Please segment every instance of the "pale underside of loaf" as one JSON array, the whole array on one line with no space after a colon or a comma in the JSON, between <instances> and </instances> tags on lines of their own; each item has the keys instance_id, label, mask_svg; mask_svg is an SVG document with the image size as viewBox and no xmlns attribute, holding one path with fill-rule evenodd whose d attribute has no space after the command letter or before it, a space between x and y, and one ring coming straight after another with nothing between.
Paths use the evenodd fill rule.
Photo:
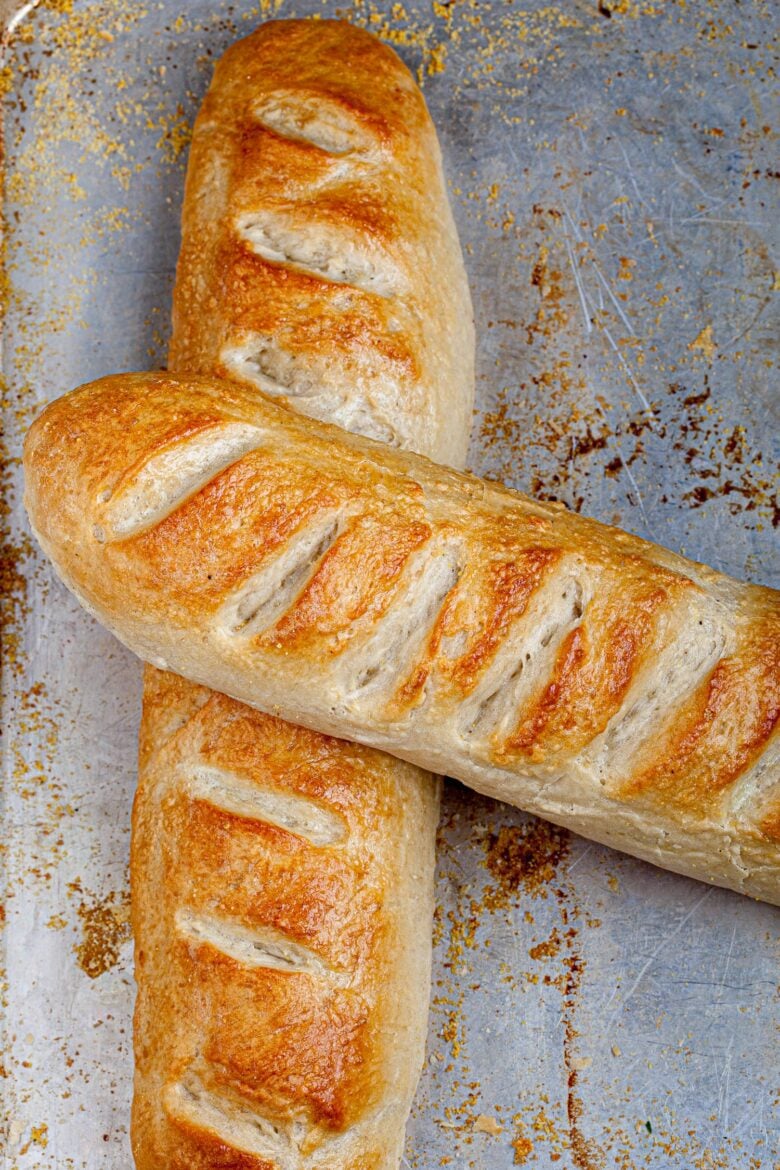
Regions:
<instances>
[{"instance_id":1,"label":"pale underside of loaf","mask_svg":"<svg viewBox=\"0 0 780 1170\"><path fill-rule=\"evenodd\" d=\"M394 1170L400 1160L408 1111L422 1060L428 1001L434 851L439 785L430 775L385 755L287 725L168 673L147 668L141 734L141 774L134 814L132 866L138 990L133 1145L138 1170L229 1166L266 1170ZM264 25L222 58L194 129L184 203L169 366L178 371L221 373L303 411L381 440L462 462L473 398L473 331L467 284L444 184L436 135L418 89L399 59L374 38L343 23L283 21ZM253 428L237 428L189 447L186 475L229 463L253 447ZM135 503L154 510L164 487L141 476ZM134 503L123 517L132 527Z\"/></svg>"},{"instance_id":2,"label":"pale underside of loaf","mask_svg":"<svg viewBox=\"0 0 780 1170\"><path fill-rule=\"evenodd\" d=\"M776 591L745 585L609 527L297 416L242 389L203 379L174 384L163 375L129 375L94 384L52 406L36 425L27 452L32 520L65 581L133 650L274 714L370 744L662 865L771 900L778 900L780 649L780 607ZM213 450L242 427L255 427L254 446L225 468L202 456L197 474L187 465L187 445L213 438ZM87 463L78 438L86 414L99 437ZM70 485L64 504L46 481ZM175 424L168 413L173 395L183 404Z\"/></svg>"}]
</instances>

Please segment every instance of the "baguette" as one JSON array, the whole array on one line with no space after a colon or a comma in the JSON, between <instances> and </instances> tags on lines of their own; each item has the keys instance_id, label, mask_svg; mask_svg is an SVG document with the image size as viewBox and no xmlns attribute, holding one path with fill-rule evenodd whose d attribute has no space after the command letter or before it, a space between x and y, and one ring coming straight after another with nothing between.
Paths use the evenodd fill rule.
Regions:
<instances>
[{"instance_id":1,"label":"baguette","mask_svg":"<svg viewBox=\"0 0 780 1170\"><path fill-rule=\"evenodd\" d=\"M299 416L236 385L139 373L100 380L49 406L33 426L26 445L27 505L33 526L63 579L91 611L134 651L257 707L322 731L367 743L667 868L777 902L780 895L780 736L780 593L741 583L616 529Z\"/></svg>"},{"instance_id":2,"label":"baguette","mask_svg":"<svg viewBox=\"0 0 780 1170\"><path fill-rule=\"evenodd\" d=\"M418 87L395 53L367 33L340 21L269 21L223 55L196 122L188 168L181 249L174 300L169 368L244 381L310 415L401 448L418 450L456 467L464 464L473 409L474 335L471 306L457 234L446 194L436 133Z\"/></svg>"},{"instance_id":3,"label":"baguette","mask_svg":"<svg viewBox=\"0 0 780 1170\"><path fill-rule=\"evenodd\" d=\"M400 1161L409 1107L421 1066L428 1008L433 871L439 783L408 763L284 723L163 671L150 671L145 680L142 767L134 814L132 874L137 993L135 1028L136 1072L131 1141L137 1170L228 1167L250 1170L391 1170Z\"/></svg>"},{"instance_id":4,"label":"baguette","mask_svg":"<svg viewBox=\"0 0 780 1170\"><path fill-rule=\"evenodd\" d=\"M237 1165L283 1170L391 1170L399 1164L408 1112L422 1060L427 1014L438 779L392 757L291 726L166 672L147 666L131 856L132 904L138 990L135 1026L136 1072L131 1139L138 1170ZM370 35L340 22L282 21L265 24L222 57L195 125L186 183L169 365L179 372L222 373L305 411L389 442L463 461L473 398L473 334L467 284L445 190L436 136L419 90L395 54Z\"/></svg>"}]
</instances>

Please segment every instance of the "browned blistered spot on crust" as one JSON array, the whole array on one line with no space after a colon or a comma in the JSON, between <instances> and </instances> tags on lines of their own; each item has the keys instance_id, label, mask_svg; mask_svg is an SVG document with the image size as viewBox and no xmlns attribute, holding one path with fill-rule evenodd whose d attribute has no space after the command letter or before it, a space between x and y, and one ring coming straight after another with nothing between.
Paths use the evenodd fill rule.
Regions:
<instances>
[{"instance_id":1,"label":"browned blistered spot on crust","mask_svg":"<svg viewBox=\"0 0 780 1170\"><path fill-rule=\"evenodd\" d=\"M563 640L554 665L551 679L525 710L517 727L497 754L503 760L516 751L534 759L546 757L553 751L576 752L602 731L619 708L649 648L659 612L670 600L669 590L640 582L625 581L618 605L605 604L596 599L591 605L582 624L571 631Z\"/></svg>"},{"instance_id":2,"label":"browned blistered spot on crust","mask_svg":"<svg viewBox=\"0 0 780 1170\"><path fill-rule=\"evenodd\" d=\"M249 970L233 963L227 979L223 965L232 961L214 954L214 962L203 962L203 955L194 971L206 1001L213 995L220 1008L211 1019L203 1056L221 1073L227 1083L260 1106L278 1107L280 1101L301 1101L301 1054L306 1053L305 1100L314 1122L339 1132L357 1112L362 1114L381 1087L364 1084L372 1066L371 1005L360 995L346 989L330 990L318 988L311 978L268 970ZM267 1026L261 1030L247 1030L248 1004L264 1002Z\"/></svg>"},{"instance_id":3,"label":"browned blistered spot on crust","mask_svg":"<svg viewBox=\"0 0 780 1170\"><path fill-rule=\"evenodd\" d=\"M337 639L353 624L363 619L373 624L386 612L400 577L410 557L430 540L431 530L429 524L419 522L399 523L383 517L365 517L351 524L333 545L320 564L311 581L273 629L259 639L263 645L299 651L317 640L330 654L337 654L342 647Z\"/></svg>"},{"instance_id":4,"label":"browned blistered spot on crust","mask_svg":"<svg viewBox=\"0 0 780 1170\"><path fill-rule=\"evenodd\" d=\"M495 563L489 566L482 595L484 607L478 635L467 652L454 663L451 672L455 684L464 695L470 693L506 636L511 625L525 610L532 594L538 588L543 577L560 556L559 550L531 548L522 552L511 562Z\"/></svg>"},{"instance_id":5,"label":"browned blistered spot on crust","mask_svg":"<svg viewBox=\"0 0 780 1170\"><path fill-rule=\"evenodd\" d=\"M197 436L215 427L224 426L224 419L216 414L201 413L188 416L183 420L173 419L167 430L162 429L144 449L142 453L122 472L121 476L110 484L114 496L121 491L125 485L133 482L141 470L154 458L192 440Z\"/></svg>"},{"instance_id":6,"label":"browned blistered spot on crust","mask_svg":"<svg viewBox=\"0 0 780 1170\"><path fill-rule=\"evenodd\" d=\"M215 271L219 273L219 295L231 308L230 336L222 341L240 337L243 331L271 336L297 356L311 355L313 361L326 353L335 355L349 369L381 368L399 379L420 377L420 339L416 322L405 313L403 308L362 290L309 276L295 269L272 263L251 252L234 234L221 241L215 255ZM188 364L204 373L211 373L215 364L210 353L207 360ZM403 315L404 329L390 329L389 316ZM179 332L186 344L189 329L196 329L196 323L185 322Z\"/></svg>"},{"instance_id":7,"label":"browned blistered spot on crust","mask_svg":"<svg viewBox=\"0 0 780 1170\"><path fill-rule=\"evenodd\" d=\"M371 246L389 249L396 245L396 238L399 233L398 218L387 204L382 202L381 191L375 190L364 180L358 193L353 187L341 186L329 189L317 195L308 202L306 210L307 217L326 228L331 228L336 239L345 235L364 241Z\"/></svg>"},{"instance_id":8,"label":"browned blistered spot on crust","mask_svg":"<svg viewBox=\"0 0 780 1170\"><path fill-rule=\"evenodd\" d=\"M577 626L564 639L553 668L552 677L528 715L523 719L518 728L506 742L506 748L530 754L536 742L551 721L554 715L571 690L586 658L587 631Z\"/></svg>"},{"instance_id":9,"label":"browned blistered spot on crust","mask_svg":"<svg viewBox=\"0 0 780 1170\"><path fill-rule=\"evenodd\" d=\"M372 824L382 820L397 804L399 779L403 774L404 765L371 748L346 742L293 725L249 708L235 700L214 693L193 731L200 741L199 754L204 761L249 779L256 777L261 787L290 792L321 803L344 818L350 830L369 831Z\"/></svg>"},{"instance_id":10,"label":"browned blistered spot on crust","mask_svg":"<svg viewBox=\"0 0 780 1170\"><path fill-rule=\"evenodd\" d=\"M224 1144L214 1133L191 1123L184 1118L167 1113L168 1119L178 1132L176 1143L168 1146L158 1165L168 1167L172 1170L278 1170L276 1163Z\"/></svg>"},{"instance_id":11,"label":"browned blistered spot on crust","mask_svg":"<svg viewBox=\"0 0 780 1170\"><path fill-rule=\"evenodd\" d=\"M758 826L761 833L766 837L774 841L780 842L780 804L762 817Z\"/></svg>"},{"instance_id":12,"label":"browned blistered spot on crust","mask_svg":"<svg viewBox=\"0 0 780 1170\"><path fill-rule=\"evenodd\" d=\"M298 193L303 187L320 183L341 161L308 142L282 137L259 121L253 119L237 129L234 137L236 149L233 159L231 209L235 211L269 206L268 176L273 175L274 202L277 206L284 203L287 193ZM233 223L226 216L225 231L230 232ZM207 145L204 155L207 161L211 155Z\"/></svg>"},{"instance_id":13,"label":"browned blistered spot on crust","mask_svg":"<svg viewBox=\"0 0 780 1170\"><path fill-rule=\"evenodd\" d=\"M763 620L757 620L742 644L740 656L722 659L682 711L676 711L671 728L655 738L648 750L649 762L620 787L619 796L626 800L639 795L660 799L665 806L675 806L682 810L704 809L718 799L720 793L752 764L780 722L780 621L769 612Z\"/></svg>"},{"instance_id":14,"label":"browned blistered spot on crust","mask_svg":"<svg viewBox=\"0 0 780 1170\"><path fill-rule=\"evenodd\" d=\"M494 561L478 568L479 583L464 580L450 592L436 619L424 652L399 690L393 702L397 708L407 707L420 700L427 680L435 668L463 697L469 694L501 645L513 622L523 614L531 596L548 570L559 558L559 550L532 548L520 552L511 560ZM440 654L442 640L462 632L469 634L476 632L467 651L449 663ZM479 607L475 611L473 599L476 595Z\"/></svg>"},{"instance_id":15,"label":"browned blistered spot on crust","mask_svg":"<svg viewBox=\"0 0 780 1170\"><path fill-rule=\"evenodd\" d=\"M271 926L330 961L341 952L340 962L354 966L369 961L376 935L372 923L381 895L362 885L360 871L337 852L318 849L285 830L263 822L241 818L201 800L184 802L170 822L170 831L179 835L183 855L187 857L192 881L205 889L215 873L221 874L220 888L209 900L210 912L247 926Z\"/></svg>"},{"instance_id":16,"label":"browned blistered spot on crust","mask_svg":"<svg viewBox=\"0 0 780 1170\"><path fill-rule=\"evenodd\" d=\"M276 455L260 450L252 452L217 476L152 529L116 546L109 554L121 557L126 547L136 560L146 565L150 576L167 580L174 601L183 602L185 597L198 596L216 605L281 549L294 533L312 519L344 502L347 490L331 491L313 469L298 476L294 487L284 484L265 467ZM210 530L224 537L226 522L230 527L230 540L204 539L204 534ZM249 497L254 503L251 513L241 502ZM198 549L197 557L184 554L185 549Z\"/></svg>"}]
</instances>

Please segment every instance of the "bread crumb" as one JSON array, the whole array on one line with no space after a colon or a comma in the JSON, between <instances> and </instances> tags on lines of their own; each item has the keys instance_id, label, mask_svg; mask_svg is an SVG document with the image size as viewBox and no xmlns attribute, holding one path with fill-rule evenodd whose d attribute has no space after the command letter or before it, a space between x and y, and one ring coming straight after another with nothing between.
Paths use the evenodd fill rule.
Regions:
<instances>
[{"instance_id":1,"label":"bread crumb","mask_svg":"<svg viewBox=\"0 0 780 1170\"><path fill-rule=\"evenodd\" d=\"M562 941L558 931L554 928L549 939L531 948L528 953L530 958L534 960L538 960L555 957L558 953Z\"/></svg>"},{"instance_id":2,"label":"bread crumb","mask_svg":"<svg viewBox=\"0 0 780 1170\"><path fill-rule=\"evenodd\" d=\"M703 327L687 348L691 351L701 351L707 360L711 360L716 350L716 345L713 338L711 323Z\"/></svg>"},{"instance_id":3,"label":"bread crumb","mask_svg":"<svg viewBox=\"0 0 780 1170\"><path fill-rule=\"evenodd\" d=\"M514 1151L514 1165L525 1165L528 1157L533 1151L533 1143L525 1136L519 1134L512 1143L512 1147Z\"/></svg>"},{"instance_id":4,"label":"bread crumb","mask_svg":"<svg viewBox=\"0 0 780 1170\"><path fill-rule=\"evenodd\" d=\"M619 1057L622 1055L621 1050L618 1046L614 1045L611 1049L611 1052L614 1057Z\"/></svg>"},{"instance_id":5,"label":"bread crumb","mask_svg":"<svg viewBox=\"0 0 780 1170\"><path fill-rule=\"evenodd\" d=\"M481 1113L476 1119L473 1126L474 1132L478 1132L496 1136L502 1134L502 1128L495 1118Z\"/></svg>"}]
</instances>

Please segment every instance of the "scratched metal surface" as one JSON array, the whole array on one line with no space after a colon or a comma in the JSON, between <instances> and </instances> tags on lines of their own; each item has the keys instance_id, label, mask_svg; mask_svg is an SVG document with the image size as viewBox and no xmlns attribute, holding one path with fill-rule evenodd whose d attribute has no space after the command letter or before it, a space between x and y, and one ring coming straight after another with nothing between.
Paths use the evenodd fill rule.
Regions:
<instances>
[{"instance_id":1,"label":"scratched metal surface","mask_svg":"<svg viewBox=\"0 0 780 1170\"><path fill-rule=\"evenodd\" d=\"M774 383L778 275L771 257L770 5L630 0L549 5L483 0L382 5L366 0L354 6L280 3L280 15L345 14L392 40L420 76L442 139L473 287L479 338L479 404L471 453L472 468L578 507L741 575L780 585L772 481L777 461L778 398ZM9 532L2 561L5 611L3 858L6 879L4 1080L5 1170L127 1170L132 987L125 876L140 686L137 664L74 605L32 548L19 512L18 456L21 431L42 403L88 378L164 360L187 132L218 52L273 9L246 4L54 0L16 20L5 55L6 331ZM428 1059L409 1133L406 1165L421 1170L437 1167L659 1170L764 1170L777 1164L777 912L662 872L550 828L451 786L445 804L439 867L435 970Z\"/></svg>"}]
</instances>

